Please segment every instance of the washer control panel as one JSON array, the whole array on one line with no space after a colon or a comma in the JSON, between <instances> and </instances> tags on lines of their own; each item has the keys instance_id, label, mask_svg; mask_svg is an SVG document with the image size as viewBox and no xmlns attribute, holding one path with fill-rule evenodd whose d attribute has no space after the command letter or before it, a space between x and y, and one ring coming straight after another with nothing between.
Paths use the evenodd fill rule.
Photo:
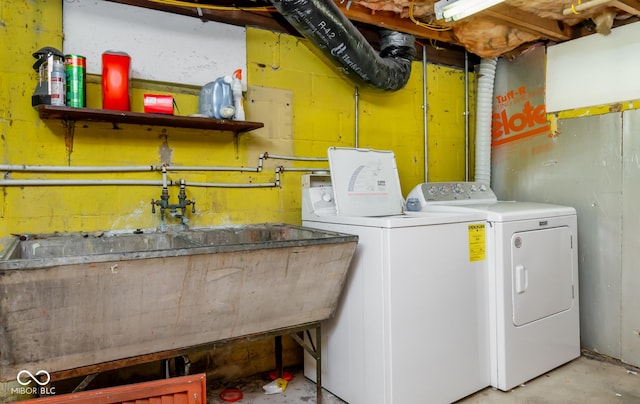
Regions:
<instances>
[{"instance_id":1,"label":"washer control panel","mask_svg":"<svg viewBox=\"0 0 640 404\"><path fill-rule=\"evenodd\" d=\"M337 213L334 194L330 175L325 173L320 174L307 174L302 176L302 218L308 220L316 216L335 216Z\"/></svg>"},{"instance_id":2,"label":"washer control panel","mask_svg":"<svg viewBox=\"0 0 640 404\"><path fill-rule=\"evenodd\" d=\"M497 198L495 194L487 184L479 182L427 182L418 185L408 194L407 201L411 199L414 204L416 199L423 206L427 204L471 204L492 203L497 202Z\"/></svg>"}]
</instances>

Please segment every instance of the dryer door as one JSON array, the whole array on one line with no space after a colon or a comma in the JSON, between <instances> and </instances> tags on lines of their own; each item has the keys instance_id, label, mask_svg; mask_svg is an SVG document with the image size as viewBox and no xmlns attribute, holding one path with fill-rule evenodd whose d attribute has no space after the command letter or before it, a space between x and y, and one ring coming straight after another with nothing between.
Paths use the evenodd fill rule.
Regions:
<instances>
[{"instance_id":1,"label":"dryer door","mask_svg":"<svg viewBox=\"0 0 640 404\"><path fill-rule=\"evenodd\" d=\"M513 325L521 326L569 309L573 303L573 261L571 233L569 227L558 227L546 229L518 232L514 233L511 238Z\"/></svg>"}]
</instances>

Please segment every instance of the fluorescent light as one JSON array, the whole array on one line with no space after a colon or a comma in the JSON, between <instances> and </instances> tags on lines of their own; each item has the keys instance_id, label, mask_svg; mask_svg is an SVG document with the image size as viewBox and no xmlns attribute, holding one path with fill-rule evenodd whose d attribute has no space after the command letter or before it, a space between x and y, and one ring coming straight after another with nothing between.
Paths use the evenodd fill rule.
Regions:
<instances>
[{"instance_id":1,"label":"fluorescent light","mask_svg":"<svg viewBox=\"0 0 640 404\"><path fill-rule=\"evenodd\" d=\"M503 2L505 0L458 0L454 2L450 0L441 0L434 4L434 9L437 9L436 18L443 19L448 22L451 21L456 21L467 17Z\"/></svg>"}]
</instances>

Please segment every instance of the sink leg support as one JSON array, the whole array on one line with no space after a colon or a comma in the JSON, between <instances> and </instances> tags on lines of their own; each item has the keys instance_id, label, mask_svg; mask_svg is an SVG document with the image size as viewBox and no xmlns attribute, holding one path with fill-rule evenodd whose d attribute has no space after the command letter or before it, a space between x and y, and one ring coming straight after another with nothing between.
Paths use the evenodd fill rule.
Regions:
<instances>
[{"instance_id":1,"label":"sink leg support","mask_svg":"<svg viewBox=\"0 0 640 404\"><path fill-rule=\"evenodd\" d=\"M98 376L98 372L93 374L87 375L83 380L72 392L75 393L79 392L84 391L87 386Z\"/></svg>"},{"instance_id":2,"label":"sink leg support","mask_svg":"<svg viewBox=\"0 0 640 404\"><path fill-rule=\"evenodd\" d=\"M316 388L317 404L322 404L322 383L321 352L321 323L317 322L312 325L312 328L315 328L315 338L316 344L313 343L313 339L310 336L309 329L306 330L309 343L305 342L298 334L291 334L292 338L307 352L316 360Z\"/></svg>"},{"instance_id":3,"label":"sink leg support","mask_svg":"<svg viewBox=\"0 0 640 404\"><path fill-rule=\"evenodd\" d=\"M174 362L174 377L190 375L189 374L191 363L189 357L186 355L180 355L173 358ZM171 366L170 365L171 358L170 358L160 360L161 368L161 375L164 379L168 379L172 378Z\"/></svg>"},{"instance_id":4,"label":"sink leg support","mask_svg":"<svg viewBox=\"0 0 640 404\"><path fill-rule=\"evenodd\" d=\"M316 387L317 403L321 404L322 400L322 383L321 376L322 378L321 359L321 325L319 322L316 328L316 341L318 341L316 348L316 374L317 382Z\"/></svg>"},{"instance_id":5,"label":"sink leg support","mask_svg":"<svg viewBox=\"0 0 640 404\"><path fill-rule=\"evenodd\" d=\"M282 378L283 374L283 370L282 347L282 336L279 335L274 337L275 349L275 364L276 378Z\"/></svg>"}]
</instances>

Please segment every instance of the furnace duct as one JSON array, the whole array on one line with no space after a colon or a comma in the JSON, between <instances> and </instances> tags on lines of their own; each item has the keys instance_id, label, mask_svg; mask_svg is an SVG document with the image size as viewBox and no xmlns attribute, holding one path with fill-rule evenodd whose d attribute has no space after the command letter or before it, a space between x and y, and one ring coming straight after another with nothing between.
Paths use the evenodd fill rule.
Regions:
<instances>
[{"instance_id":1,"label":"furnace duct","mask_svg":"<svg viewBox=\"0 0 640 404\"><path fill-rule=\"evenodd\" d=\"M380 55L375 51L364 37L331 0L270 0L276 8L291 25L310 41L346 75L354 81L387 91L399 90L406 85L411 71L411 63L415 55L415 38L411 35L383 29L380 33Z\"/></svg>"}]
</instances>

